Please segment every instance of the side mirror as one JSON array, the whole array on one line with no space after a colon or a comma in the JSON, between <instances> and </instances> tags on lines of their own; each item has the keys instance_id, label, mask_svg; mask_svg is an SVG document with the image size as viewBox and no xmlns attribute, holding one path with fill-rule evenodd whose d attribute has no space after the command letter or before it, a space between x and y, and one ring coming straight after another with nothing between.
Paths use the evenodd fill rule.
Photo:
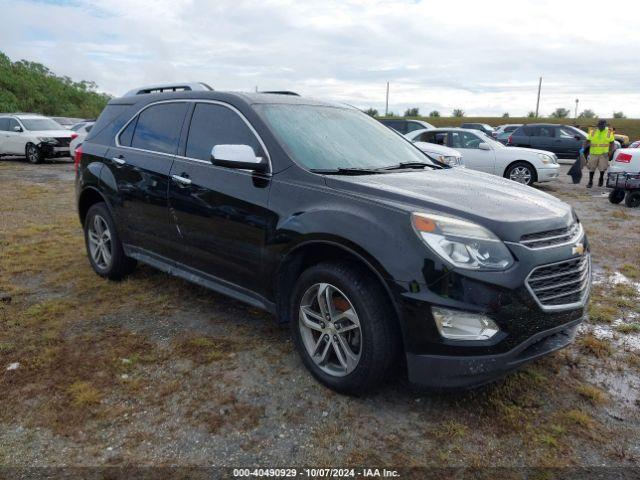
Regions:
<instances>
[{"instance_id":1,"label":"side mirror","mask_svg":"<svg viewBox=\"0 0 640 480\"><path fill-rule=\"evenodd\" d=\"M479 142L478 148L482 150L491 150L491 148L489 144L485 142L481 142L480 144Z\"/></svg>"},{"instance_id":2,"label":"side mirror","mask_svg":"<svg viewBox=\"0 0 640 480\"><path fill-rule=\"evenodd\" d=\"M21 132L23 131L21 127L19 125L15 125L17 126L14 126L13 130L16 132Z\"/></svg>"},{"instance_id":3,"label":"side mirror","mask_svg":"<svg viewBox=\"0 0 640 480\"><path fill-rule=\"evenodd\" d=\"M264 158L256 156L252 147L248 145L215 145L212 150L211 155L211 162L215 165L231 168L251 170L256 171L263 172L267 171L267 164Z\"/></svg>"}]
</instances>

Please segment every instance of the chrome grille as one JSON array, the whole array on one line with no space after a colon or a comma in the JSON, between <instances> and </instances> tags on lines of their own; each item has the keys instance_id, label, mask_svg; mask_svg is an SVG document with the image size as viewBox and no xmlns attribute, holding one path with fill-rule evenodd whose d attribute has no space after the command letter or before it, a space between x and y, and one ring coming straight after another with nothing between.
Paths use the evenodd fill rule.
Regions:
<instances>
[{"instance_id":1,"label":"chrome grille","mask_svg":"<svg viewBox=\"0 0 640 480\"><path fill-rule=\"evenodd\" d=\"M567 227L530 234L523 235L520 240L521 244L529 248L534 249L557 246L575 241L580 238L583 232L581 224L576 222Z\"/></svg>"},{"instance_id":2,"label":"chrome grille","mask_svg":"<svg viewBox=\"0 0 640 480\"><path fill-rule=\"evenodd\" d=\"M556 310L582 306L588 294L591 280L590 256L589 254L564 261L537 267L533 269L527 278L526 286L543 310Z\"/></svg>"}]
</instances>

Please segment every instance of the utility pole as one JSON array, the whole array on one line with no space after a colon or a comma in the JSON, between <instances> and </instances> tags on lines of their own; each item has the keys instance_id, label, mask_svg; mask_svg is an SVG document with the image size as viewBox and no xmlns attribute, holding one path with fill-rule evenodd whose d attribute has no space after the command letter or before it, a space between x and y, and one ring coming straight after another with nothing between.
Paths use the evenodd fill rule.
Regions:
<instances>
[{"instance_id":1,"label":"utility pole","mask_svg":"<svg viewBox=\"0 0 640 480\"><path fill-rule=\"evenodd\" d=\"M579 99L576 98L575 103L575 110L574 119L577 120L578 110Z\"/></svg>"},{"instance_id":2,"label":"utility pole","mask_svg":"<svg viewBox=\"0 0 640 480\"><path fill-rule=\"evenodd\" d=\"M385 116L389 115L388 114L389 95L389 82L387 82L386 87L386 97L385 112Z\"/></svg>"},{"instance_id":3,"label":"utility pole","mask_svg":"<svg viewBox=\"0 0 640 480\"><path fill-rule=\"evenodd\" d=\"M535 117L537 118L539 113L539 109L540 97L541 91L542 77L539 78L539 83L538 90L536 108Z\"/></svg>"}]
</instances>

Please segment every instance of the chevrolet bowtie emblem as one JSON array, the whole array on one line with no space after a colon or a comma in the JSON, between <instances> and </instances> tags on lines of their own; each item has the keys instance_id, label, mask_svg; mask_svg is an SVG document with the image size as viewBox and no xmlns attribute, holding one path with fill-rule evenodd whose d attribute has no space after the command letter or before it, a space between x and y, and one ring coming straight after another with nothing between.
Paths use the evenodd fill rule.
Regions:
<instances>
[{"instance_id":1,"label":"chevrolet bowtie emblem","mask_svg":"<svg viewBox=\"0 0 640 480\"><path fill-rule=\"evenodd\" d=\"M580 255L584 254L585 248L584 250L584 245L581 243L577 243L579 244L574 245L572 249L572 254L575 255L575 254Z\"/></svg>"}]
</instances>

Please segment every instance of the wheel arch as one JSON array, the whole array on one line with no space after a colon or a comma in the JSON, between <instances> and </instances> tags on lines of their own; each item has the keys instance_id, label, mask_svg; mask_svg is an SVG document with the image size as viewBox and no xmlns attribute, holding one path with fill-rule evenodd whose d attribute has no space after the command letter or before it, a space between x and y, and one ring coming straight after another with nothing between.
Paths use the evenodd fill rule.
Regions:
<instances>
[{"instance_id":1,"label":"wheel arch","mask_svg":"<svg viewBox=\"0 0 640 480\"><path fill-rule=\"evenodd\" d=\"M290 322L289 301L290 295L297 280L302 273L311 266L325 261L336 260L342 260L354 263L367 270L378 282L384 290L398 319L400 313L391 286L387 280L389 276L381 265L365 251L343 239L329 238L302 240L292 248L284 255L276 270L274 296L279 319L283 322Z\"/></svg>"},{"instance_id":2,"label":"wheel arch","mask_svg":"<svg viewBox=\"0 0 640 480\"><path fill-rule=\"evenodd\" d=\"M525 163L532 168L532 170L534 177L531 182L533 183L537 182L538 178L537 168L531 161L523 159L519 159L510 162L505 168L503 172L503 178L509 178L508 175L509 170L516 164L521 163Z\"/></svg>"},{"instance_id":3,"label":"wheel arch","mask_svg":"<svg viewBox=\"0 0 640 480\"><path fill-rule=\"evenodd\" d=\"M77 202L78 208L78 213L81 224L84 226L85 219L88 211L92 205L102 202L106 204L109 211L113 216L111 206L106 198L99 190L94 187L86 187L80 194Z\"/></svg>"}]
</instances>

